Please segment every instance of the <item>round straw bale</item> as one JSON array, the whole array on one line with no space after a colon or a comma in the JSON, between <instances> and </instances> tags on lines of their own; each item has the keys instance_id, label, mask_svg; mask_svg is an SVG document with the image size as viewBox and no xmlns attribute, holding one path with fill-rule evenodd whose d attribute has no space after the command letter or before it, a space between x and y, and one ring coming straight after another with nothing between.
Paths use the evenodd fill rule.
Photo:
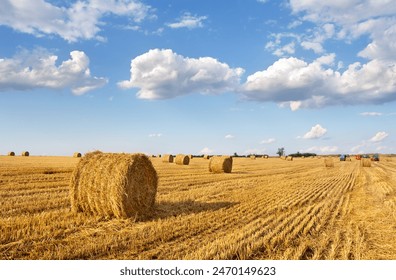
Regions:
<instances>
[{"instance_id":1,"label":"round straw bale","mask_svg":"<svg viewBox=\"0 0 396 280\"><path fill-rule=\"evenodd\" d=\"M264 155L263 158L268 159L268 155Z\"/></svg>"},{"instance_id":2,"label":"round straw bale","mask_svg":"<svg viewBox=\"0 0 396 280\"><path fill-rule=\"evenodd\" d=\"M175 163L179 165L189 165L190 159L190 157L186 155L182 154L178 154L175 159Z\"/></svg>"},{"instance_id":3,"label":"round straw bale","mask_svg":"<svg viewBox=\"0 0 396 280\"><path fill-rule=\"evenodd\" d=\"M8 156L15 156L15 152L12 151L8 153Z\"/></svg>"},{"instance_id":4,"label":"round straw bale","mask_svg":"<svg viewBox=\"0 0 396 280\"><path fill-rule=\"evenodd\" d=\"M369 158L362 158L361 161L361 166L366 167L371 167L371 159Z\"/></svg>"},{"instance_id":5,"label":"round straw bale","mask_svg":"<svg viewBox=\"0 0 396 280\"><path fill-rule=\"evenodd\" d=\"M286 159L288 161L293 161L293 157L291 156L287 156Z\"/></svg>"},{"instance_id":6,"label":"round straw bale","mask_svg":"<svg viewBox=\"0 0 396 280\"><path fill-rule=\"evenodd\" d=\"M193 155L188 155L189 159L192 159L193 157Z\"/></svg>"},{"instance_id":7,"label":"round straw bale","mask_svg":"<svg viewBox=\"0 0 396 280\"><path fill-rule=\"evenodd\" d=\"M29 156L29 152L28 151L24 151L24 153L23 151L21 155L24 156L28 157Z\"/></svg>"},{"instance_id":8,"label":"round straw bale","mask_svg":"<svg viewBox=\"0 0 396 280\"><path fill-rule=\"evenodd\" d=\"M254 155L250 155L250 159L251 159L255 160L256 158L256 156Z\"/></svg>"},{"instance_id":9,"label":"round straw bale","mask_svg":"<svg viewBox=\"0 0 396 280\"><path fill-rule=\"evenodd\" d=\"M286 160L286 156L281 156L280 158L284 160Z\"/></svg>"},{"instance_id":10,"label":"round straw bale","mask_svg":"<svg viewBox=\"0 0 396 280\"><path fill-rule=\"evenodd\" d=\"M213 156L215 157L211 157L209 161L209 171L215 173L231 173L232 169L233 160L231 156Z\"/></svg>"},{"instance_id":11,"label":"round straw bale","mask_svg":"<svg viewBox=\"0 0 396 280\"><path fill-rule=\"evenodd\" d=\"M324 160L326 168L327 167L334 167L334 162L333 158L325 158Z\"/></svg>"},{"instance_id":12,"label":"round straw bale","mask_svg":"<svg viewBox=\"0 0 396 280\"><path fill-rule=\"evenodd\" d=\"M75 152L73 155L73 157L78 158L82 156L82 154L78 152Z\"/></svg>"},{"instance_id":13,"label":"round straw bale","mask_svg":"<svg viewBox=\"0 0 396 280\"><path fill-rule=\"evenodd\" d=\"M154 205L158 182L157 173L148 157L143 154L120 154L112 153L92 152L85 155L77 165L72 174L70 185L70 193L72 212L84 212L103 217L114 217L119 218L138 217L145 214L149 214Z\"/></svg>"},{"instance_id":14,"label":"round straw bale","mask_svg":"<svg viewBox=\"0 0 396 280\"><path fill-rule=\"evenodd\" d=\"M204 154L203 159L209 159L209 155L205 155Z\"/></svg>"},{"instance_id":15,"label":"round straw bale","mask_svg":"<svg viewBox=\"0 0 396 280\"><path fill-rule=\"evenodd\" d=\"M167 154L164 155L160 158L162 158L162 162L172 163L174 160L173 155Z\"/></svg>"}]
</instances>

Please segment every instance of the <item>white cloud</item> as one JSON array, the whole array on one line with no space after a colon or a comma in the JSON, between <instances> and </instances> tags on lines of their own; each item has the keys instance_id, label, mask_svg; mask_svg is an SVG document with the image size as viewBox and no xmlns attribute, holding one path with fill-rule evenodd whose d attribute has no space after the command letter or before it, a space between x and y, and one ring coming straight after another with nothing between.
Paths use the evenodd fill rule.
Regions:
<instances>
[{"instance_id":1,"label":"white cloud","mask_svg":"<svg viewBox=\"0 0 396 280\"><path fill-rule=\"evenodd\" d=\"M226 64L220 62L214 58L210 57L202 57L197 59L184 57L175 53L169 49L164 50L154 49L131 60L131 79L117 83L119 87L125 89L136 87L141 89L137 92L137 97L143 99L167 99L192 93L213 94L222 93L228 91L234 91L239 85L240 76L245 72L242 68L231 68Z\"/></svg>"},{"instance_id":2,"label":"white cloud","mask_svg":"<svg viewBox=\"0 0 396 280\"><path fill-rule=\"evenodd\" d=\"M56 64L58 57L42 49L31 52L27 51L23 51L12 58L4 58L0 59L0 91L13 90L29 90L38 88L59 89L71 88L71 91L76 95L80 95L103 86L107 83L107 79L95 77L91 76L89 65L89 59L83 51L74 51L70 52L71 59L64 61L58 66Z\"/></svg>"},{"instance_id":3,"label":"white cloud","mask_svg":"<svg viewBox=\"0 0 396 280\"><path fill-rule=\"evenodd\" d=\"M5 0L0 6L0 25L6 25L20 32L32 34L39 37L41 36L54 34L70 42L74 42L80 39L93 39L104 40L97 34L101 31L101 27L105 25L103 18L110 14L127 17L137 23L141 22L145 18L150 14L150 7L136 0L92 0L78 1L68 6L55 6L54 4L41 0L20 1L16 0Z\"/></svg>"},{"instance_id":4,"label":"white cloud","mask_svg":"<svg viewBox=\"0 0 396 280\"><path fill-rule=\"evenodd\" d=\"M394 17L396 10L396 6L394 1L384 0L386 1L359 0L325 1L297 0L291 0L290 4L293 14L301 16L301 20L310 21L319 25L334 24L333 30L327 29L327 37L346 40L352 40L366 34L372 40L359 55L372 59L387 59L394 60L394 54L396 51L396 45L394 44L396 37L396 17Z\"/></svg>"},{"instance_id":5,"label":"white cloud","mask_svg":"<svg viewBox=\"0 0 396 280\"><path fill-rule=\"evenodd\" d=\"M261 149L252 148L245 150L244 154L243 152L244 155L257 154L261 154L265 153L266 149Z\"/></svg>"},{"instance_id":6,"label":"white cloud","mask_svg":"<svg viewBox=\"0 0 396 280\"><path fill-rule=\"evenodd\" d=\"M151 138L154 137L162 137L162 134L160 133L155 133L147 135Z\"/></svg>"},{"instance_id":7,"label":"white cloud","mask_svg":"<svg viewBox=\"0 0 396 280\"><path fill-rule=\"evenodd\" d=\"M336 146L315 146L308 148L303 151L306 152L311 152L327 154L333 153L337 152L339 148Z\"/></svg>"},{"instance_id":8,"label":"white cloud","mask_svg":"<svg viewBox=\"0 0 396 280\"><path fill-rule=\"evenodd\" d=\"M379 142L383 140L387 137L389 136L389 134L383 131L381 132L377 132L376 135L375 135L369 140L372 142Z\"/></svg>"},{"instance_id":9,"label":"white cloud","mask_svg":"<svg viewBox=\"0 0 396 280\"><path fill-rule=\"evenodd\" d=\"M294 57L280 59L263 71L259 71L247 77L247 80L242 87L241 93L247 100L264 101L274 101L284 105L287 104L294 110L305 108L317 108L332 105L378 104L389 102L396 100L396 63L391 63L380 60L372 60L365 64L357 63L352 64L343 72L333 70L328 66L334 64L335 57L334 53L320 57L310 63Z\"/></svg>"},{"instance_id":10,"label":"white cloud","mask_svg":"<svg viewBox=\"0 0 396 280\"><path fill-rule=\"evenodd\" d=\"M379 116L383 115L382 113L378 112L364 112L360 113L360 115L365 116Z\"/></svg>"},{"instance_id":11,"label":"white cloud","mask_svg":"<svg viewBox=\"0 0 396 280\"><path fill-rule=\"evenodd\" d=\"M199 152L202 154L211 154L215 151L207 147L206 147L204 148Z\"/></svg>"},{"instance_id":12,"label":"white cloud","mask_svg":"<svg viewBox=\"0 0 396 280\"><path fill-rule=\"evenodd\" d=\"M225 136L225 139L233 139L236 137L230 134L229 134Z\"/></svg>"},{"instance_id":13,"label":"white cloud","mask_svg":"<svg viewBox=\"0 0 396 280\"><path fill-rule=\"evenodd\" d=\"M263 3L263 4L268 2L270 0L257 0L257 2L262 3Z\"/></svg>"},{"instance_id":14,"label":"white cloud","mask_svg":"<svg viewBox=\"0 0 396 280\"><path fill-rule=\"evenodd\" d=\"M263 140L259 143L264 144L270 144L275 142L277 140L274 138L271 138Z\"/></svg>"},{"instance_id":15,"label":"white cloud","mask_svg":"<svg viewBox=\"0 0 396 280\"><path fill-rule=\"evenodd\" d=\"M319 138L326 134L327 133L327 129L323 128L321 125L317 124L318 125L313 126L309 132L305 133L306 134L302 137L305 139L314 139Z\"/></svg>"},{"instance_id":16,"label":"white cloud","mask_svg":"<svg viewBox=\"0 0 396 280\"><path fill-rule=\"evenodd\" d=\"M203 27L203 21L207 19L207 16L194 16L189 13L185 13L178 21L173 23L167 24L170 27L175 29L178 28L186 28L190 29Z\"/></svg>"}]
</instances>

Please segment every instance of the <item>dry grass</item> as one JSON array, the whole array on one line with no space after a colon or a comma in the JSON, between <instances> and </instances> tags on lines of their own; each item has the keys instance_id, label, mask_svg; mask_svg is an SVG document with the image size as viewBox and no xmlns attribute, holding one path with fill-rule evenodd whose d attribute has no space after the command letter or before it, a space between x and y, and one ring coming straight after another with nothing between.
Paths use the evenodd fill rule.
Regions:
<instances>
[{"instance_id":1,"label":"dry grass","mask_svg":"<svg viewBox=\"0 0 396 280\"><path fill-rule=\"evenodd\" d=\"M149 213L154 205L158 181L156 172L151 162L145 154L115 154L109 153L93 152L85 155L78 164L72 175L70 183L70 187L71 207L74 212L84 212L103 217L113 217L122 218L135 217Z\"/></svg>"},{"instance_id":2,"label":"dry grass","mask_svg":"<svg viewBox=\"0 0 396 280\"><path fill-rule=\"evenodd\" d=\"M360 168L360 162L356 161L346 164L335 161L336 168L325 169L316 159L296 160L292 163L273 158L266 160L252 160L244 158L233 158L232 173L211 174L208 170L208 161L197 157L185 168L171 164L163 164L160 158L150 159L159 177L156 201L152 215L136 222L134 218L124 219L111 219L70 211L69 183L74 169L81 159L70 157L16 157L0 156L0 253L1 259L128 259L132 260L171 259L177 260L192 259L217 259L282 260L305 259L342 260L347 259L396 260L396 237L395 233L396 213L396 162L383 161L374 163L371 168Z\"/></svg>"},{"instance_id":3,"label":"dry grass","mask_svg":"<svg viewBox=\"0 0 396 280\"><path fill-rule=\"evenodd\" d=\"M215 156L209 159L209 172L218 173L231 173L232 170L233 160L231 156Z\"/></svg>"},{"instance_id":4,"label":"dry grass","mask_svg":"<svg viewBox=\"0 0 396 280\"><path fill-rule=\"evenodd\" d=\"M189 165L190 161L190 157L186 155L182 154L178 154L175 159L175 163L179 165Z\"/></svg>"},{"instance_id":5,"label":"dry grass","mask_svg":"<svg viewBox=\"0 0 396 280\"><path fill-rule=\"evenodd\" d=\"M334 167L334 159L332 158L326 158L324 159L325 167Z\"/></svg>"}]
</instances>

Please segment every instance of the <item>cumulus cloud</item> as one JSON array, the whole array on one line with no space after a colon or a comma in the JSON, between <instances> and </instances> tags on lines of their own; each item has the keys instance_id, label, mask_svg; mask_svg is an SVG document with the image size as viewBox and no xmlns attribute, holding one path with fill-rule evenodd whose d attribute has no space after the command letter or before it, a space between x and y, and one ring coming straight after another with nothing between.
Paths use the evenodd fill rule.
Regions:
<instances>
[{"instance_id":1,"label":"cumulus cloud","mask_svg":"<svg viewBox=\"0 0 396 280\"><path fill-rule=\"evenodd\" d=\"M225 139L233 139L236 137L230 134L229 134L225 136Z\"/></svg>"},{"instance_id":2,"label":"cumulus cloud","mask_svg":"<svg viewBox=\"0 0 396 280\"><path fill-rule=\"evenodd\" d=\"M293 57L279 59L265 70L257 72L247 77L247 80L242 87L241 93L247 100L264 101L274 101L284 105L289 105L292 110L297 110L303 108L318 108L331 105L379 104L389 102L396 100L396 63L391 63L380 60L373 60L363 64L357 62L352 64L343 72L333 70L330 66L334 64L335 54L330 54L318 58L309 64L303 60Z\"/></svg>"},{"instance_id":3,"label":"cumulus cloud","mask_svg":"<svg viewBox=\"0 0 396 280\"><path fill-rule=\"evenodd\" d=\"M308 148L303 151L306 152L311 152L327 154L334 153L338 151L338 146L314 146L309 148Z\"/></svg>"},{"instance_id":4,"label":"cumulus cloud","mask_svg":"<svg viewBox=\"0 0 396 280\"><path fill-rule=\"evenodd\" d=\"M148 135L150 138L155 137L162 137L162 134L160 133L153 133Z\"/></svg>"},{"instance_id":5,"label":"cumulus cloud","mask_svg":"<svg viewBox=\"0 0 396 280\"><path fill-rule=\"evenodd\" d=\"M372 40L359 55L372 59L389 59L394 60L394 54L396 50L396 45L394 44L396 37L396 19L394 16L396 12L396 6L393 1L352 0L340 1L328 1L290 0L290 7L295 15L301 15L301 20L310 21L320 26L328 24L336 25L332 32L333 36L328 37L345 40L352 40L366 34Z\"/></svg>"},{"instance_id":6,"label":"cumulus cloud","mask_svg":"<svg viewBox=\"0 0 396 280\"><path fill-rule=\"evenodd\" d=\"M382 132L378 132L369 140L372 142L380 142L385 139L385 138L389 136L389 134L383 131Z\"/></svg>"},{"instance_id":7,"label":"cumulus cloud","mask_svg":"<svg viewBox=\"0 0 396 280\"><path fill-rule=\"evenodd\" d=\"M89 0L77 1L67 6L57 6L51 3L41 0L20 1L16 0L4 0L0 6L0 25L8 26L20 32L27 33L40 37L41 36L54 34L70 42L74 42L80 39L95 39L104 40L98 34L104 25L103 17L111 14L126 17L136 23L140 22L150 14L150 7L136 0Z\"/></svg>"},{"instance_id":8,"label":"cumulus cloud","mask_svg":"<svg viewBox=\"0 0 396 280\"><path fill-rule=\"evenodd\" d=\"M136 97L143 99L167 99L192 93L212 94L216 94L235 90L239 85L240 76L245 72L242 68L231 68L226 64L219 61L212 57L190 58L184 57L175 53L169 49L153 49L131 60L131 79L119 82L118 86L123 89L134 88L140 88Z\"/></svg>"},{"instance_id":9,"label":"cumulus cloud","mask_svg":"<svg viewBox=\"0 0 396 280\"><path fill-rule=\"evenodd\" d=\"M70 53L70 59L62 62L58 67L56 64L58 57L41 49L30 52L28 51L23 51L12 58L0 58L0 91L15 90L29 90L38 88L59 89L71 88L71 91L76 95L80 95L103 86L107 83L107 79L91 76L89 65L89 58L84 52L75 50Z\"/></svg>"},{"instance_id":10,"label":"cumulus cloud","mask_svg":"<svg viewBox=\"0 0 396 280\"><path fill-rule=\"evenodd\" d=\"M270 144L275 142L277 140L274 138L268 138L270 139L263 140L259 143L263 144Z\"/></svg>"},{"instance_id":11,"label":"cumulus cloud","mask_svg":"<svg viewBox=\"0 0 396 280\"><path fill-rule=\"evenodd\" d=\"M321 125L317 124L318 125L313 126L310 131L309 131L302 137L305 139L316 139L321 137L327 133L327 129L323 128Z\"/></svg>"},{"instance_id":12,"label":"cumulus cloud","mask_svg":"<svg viewBox=\"0 0 396 280\"><path fill-rule=\"evenodd\" d=\"M207 147L206 147L204 148L199 152L202 154L211 154L215 151Z\"/></svg>"},{"instance_id":13,"label":"cumulus cloud","mask_svg":"<svg viewBox=\"0 0 396 280\"><path fill-rule=\"evenodd\" d=\"M204 26L203 23L207 18L207 16L194 16L189 13L185 13L177 22L166 24L171 28L175 28L173 29L182 28L186 28L190 29L203 27Z\"/></svg>"}]
</instances>

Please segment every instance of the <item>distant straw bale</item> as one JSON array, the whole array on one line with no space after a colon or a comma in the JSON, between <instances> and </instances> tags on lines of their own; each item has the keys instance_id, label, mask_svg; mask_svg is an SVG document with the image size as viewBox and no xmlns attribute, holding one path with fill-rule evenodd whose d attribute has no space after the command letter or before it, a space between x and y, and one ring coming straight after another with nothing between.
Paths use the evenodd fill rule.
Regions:
<instances>
[{"instance_id":1,"label":"distant straw bale","mask_svg":"<svg viewBox=\"0 0 396 280\"><path fill-rule=\"evenodd\" d=\"M15 156L15 152L12 151L8 153L8 156Z\"/></svg>"},{"instance_id":2,"label":"distant straw bale","mask_svg":"<svg viewBox=\"0 0 396 280\"><path fill-rule=\"evenodd\" d=\"M324 161L326 167L334 167L334 159L329 157L330 158L325 158Z\"/></svg>"},{"instance_id":3,"label":"distant straw bale","mask_svg":"<svg viewBox=\"0 0 396 280\"><path fill-rule=\"evenodd\" d=\"M252 160L256 159L256 156L255 155L250 155L250 159L254 159Z\"/></svg>"},{"instance_id":4,"label":"distant straw bale","mask_svg":"<svg viewBox=\"0 0 396 280\"><path fill-rule=\"evenodd\" d=\"M189 159L192 159L193 157L193 155L188 155Z\"/></svg>"},{"instance_id":5,"label":"distant straw bale","mask_svg":"<svg viewBox=\"0 0 396 280\"><path fill-rule=\"evenodd\" d=\"M27 156L29 156L29 152L27 151L25 151L20 154L23 156L29 157Z\"/></svg>"},{"instance_id":6,"label":"distant straw bale","mask_svg":"<svg viewBox=\"0 0 396 280\"><path fill-rule=\"evenodd\" d=\"M79 158L83 155L81 153L77 152L76 151L73 155L73 157L78 158Z\"/></svg>"},{"instance_id":7,"label":"distant straw bale","mask_svg":"<svg viewBox=\"0 0 396 280\"><path fill-rule=\"evenodd\" d=\"M286 156L280 156L281 159L286 160Z\"/></svg>"},{"instance_id":8,"label":"distant straw bale","mask_svg":"<svg viewBox=\"0 0 396 280\"><path fill-rule=\"evenodd\" d=\"M231 156L213 156L215 157L211 157L209 161L209 171L215 173L231 173L232 169L233 160Z\"/></svg>"},{"instance_id":9,"label":"distant straw bale","mask_svg":"<svg viewBox=\"0 0 396 280\"><path fill-rule=\"evenodd\" d=\"M263 158L268 159L268 155L264 155Z\"/></svg>"},{"instance_id":10,"label":"distant straw bale","mask_svg":"<svg viewBox=\"0 0 396 280\"><path fill-rule=\"evenodd\" d=\"M209 155L205 155L204 154L203 159L209 159Z\"/></svg>"},{"instance_id":11,"label":"distant straw bale","mask_svg":"<svg viewBox=\"0 0 396 280\"><path fill-rule=\"evenodd\" d=\"M175 163L179 165L189 165L190 159L190 157L186 155L182 154L178 154L175 159Z\"/></svg>"},{"instance_id":12,"label":"distant straw bale","mask_svg":"<svg viewBox=\"0 0 396 280\"><path fill-rule=\"evenodd\" d=\"M160 158L162 158L162 162L163 162L170 163L168 162L172 163L174 159L173 157L174 156L169 154L165 154Z\"/></svg>"},{"instance_id":13,"label":"distant straw bale","mask_svg":"<svg viewBox=\"0 0 396 280\"><path fill-rule=\"evenodd\" d=\"M293 161L293 157L291 156L287 156L286 159L288 161Z\"/></svg>"},{"instance_id":14,"label":"distant straw bale","mask_svg":"<svg viewBox=\"0 0 396 280\"><path fill-rule=\"evenodd\" d=\"M149 214L154 205L158 182L157 173L148 157L143 154L127 154L103 153L98 152L87 153L79 162L72 174L70 185L70 193L72 212L84 212L101 217L107 217L126 218L131 217L136 218L142 215Z\"/></svg>"},{"instance_id":15,"label":"distant straw bale","mask_svg":"<svg viewBox=\"0 0 396 280\"><path fill-rule=\"evenodd\" d=\"M361 166L366 167L371 167L371 159L369 158L362 158L361 161Z\"/></svg>"}]
</instances>

